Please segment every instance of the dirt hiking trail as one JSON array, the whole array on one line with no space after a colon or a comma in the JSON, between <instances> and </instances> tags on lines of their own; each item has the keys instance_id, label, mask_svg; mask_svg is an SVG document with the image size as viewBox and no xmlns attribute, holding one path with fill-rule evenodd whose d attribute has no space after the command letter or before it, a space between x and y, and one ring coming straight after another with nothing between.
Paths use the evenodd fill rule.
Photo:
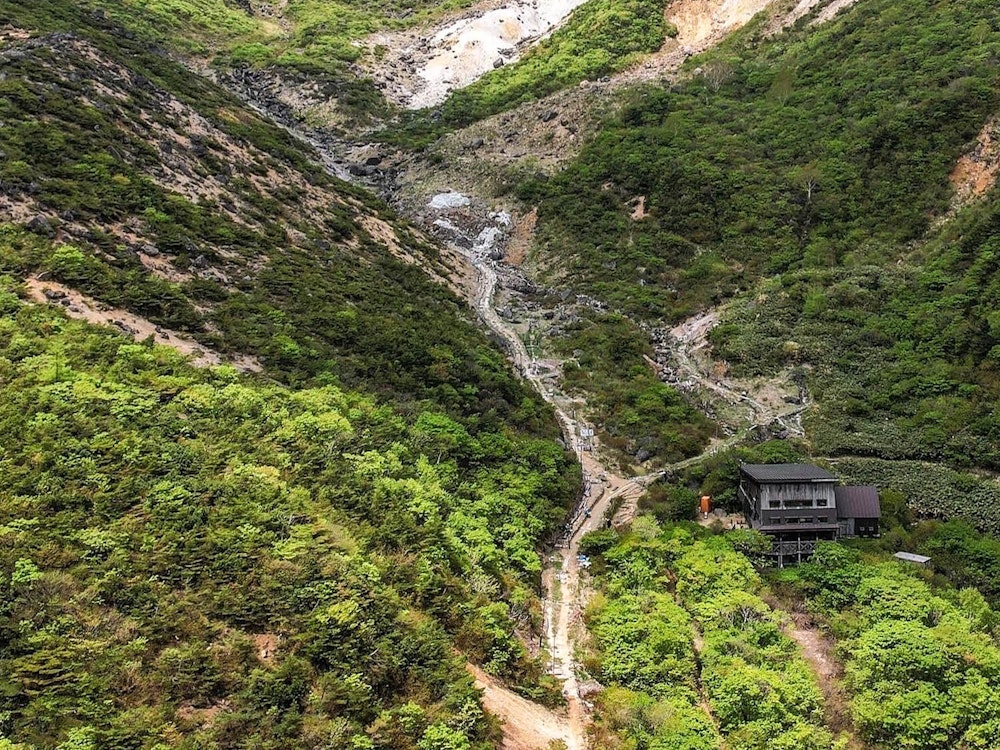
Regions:
<instances>
[{"instance_id":1,"label":"dirt hiking trail","mask_svg":"<svg viewBox=\"0 0 1000 750\"><path fill-rule=\"evenodd\" d=\"M95 325L113 326L138 342L151 337L156 344L168 346L189 357L192 364L198 367L210 367L227 363L244 372L260 372L263 368L257 359L249 355L243 355L226 361L216 352L185 335L154 324L146 319L123 309L114 308L95 300L72 288L54 281L39 279L36 275L25 280L24 285L31 299L38 304L48 304L61 307L68 316Z\"/></svg>"},{"instance_id":2,"label":"dirt hiking trail","mask_svg":"<svg viewBox=\"0 0 1000 750\"><path fill-rule=\"evenodd\" d=\"M615 526L632 521L639 499L650 482L665 474L681 470L745 439L746 430L710 447L703 453L644 476L626 477L618 474L602 460L599 443L581 438L585 405L560 391L551 375L550 363L534 359L516 331L500 317L494 305L499 277L489 244L465 253L477 274L471 302L485 323L502 340L515 367L555 410L566 442L582 465L585 481L585 492L558 540L555 552L546 559L542 579L542 598L545 615L545 633L550 660L550 672L563 680L567 711L558 713L520 697L486 675L476 671L477 685L484 690L484 707L504 721L505 749L526 750L535 742L563 741L570 750L588 749L587 727L590 723L590 705L581 697L573 646L583 629L582 614L588 592L581 579L580 542L585 534L614 522ZM714 320L692 326L688 344L706 335ZM721 385L728 398L746 398ZM691 375L702 373L692 361Z\"/></svg>"}]
</instances>

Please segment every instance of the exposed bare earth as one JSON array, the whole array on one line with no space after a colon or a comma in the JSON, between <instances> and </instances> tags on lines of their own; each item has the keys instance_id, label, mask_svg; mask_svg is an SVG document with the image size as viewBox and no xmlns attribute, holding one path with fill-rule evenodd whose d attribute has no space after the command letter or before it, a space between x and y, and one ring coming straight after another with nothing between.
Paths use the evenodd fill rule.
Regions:
<instances>
[{"instance_id":1,"label":"exposed bare earth","mask_svg":"<svg viewBox=\"0 0 1000 750\"><path fill-rule=\"evenodd\" d=\"M483 691L483 704L487 711L503 720L503 750L546 750L551 742L561 740L566 743L571 733L567 719L542 706L515 694L481 669L471 664L466 667L474 678L478 688Z\"/></svg>"},{"instance_id":2,"label":"exposed bare earth","mask_svg":"<svg viewBox=\"0 0 1000 750\"><path fill-rule=\"evenodd\" d=\"M952 208L958 208L982 196L996 184L998 172L1000 168L1000 118L994 117L987 122L979 134L973 147L959 159L949 178L951 184L955 192Z\"/></svg>"},{"instance_id":3,"label":"exposed bare earth","mask_svg":"<svg viewBox=\"0 0 1000 750\"><path fill-rule=\"evenodd\" d=\"M281 641L281 636L275 633L261 633L253 636L257 660L268 666L273 666L276 662L276 653Z\"/></svg>"},{"instance_id":4,"label":"exposed bare earth","mask_svg":"<svg viewBox=\"0 0 1000 750\"><path fill-rule=\"evenodd\" d=\"M695 390L711 395L718 417L728 417L730 425L735 429L774 426L787 431L789 435L801 436L804 432L801 422L801 415L809 406L808 398L803 387L792 379L791 370L785 370L773 376L750 379L739 379L728 375L728 364L711 358L708 334L719 323L720 315L718 310L707 310L672 328L670 334L673 343L669 351L669 358L678 370L675 380L685 390ZM724 405L734 408L729 414L718 410Z\"/></svg>"},{"instance_id":5,"label":"exposed bare earth","mask_svg":"<svg viewBox=\"0 0 1000 750\"><path fill-rule=\"evenodd\" d=\"M792 25L800 19L812 15L809 25L816 25L830 21L841 11L855 4L859 0L799 0L792 9L785 14L777 16L769 27L768 31L773 34Z\"/></svg>"},{"instance_id":6,"label":"exposed bare earth","mask_svg":"<svg viewBox=\"0 0 1000 750\"><path fill-rule=\"evenodd\" d=\"M859 0L833 0L822 8L811 23L814 25L824 23L833 19L835 15L855 4Z\"/></svg>"},{"instance_id":7,"label":"exposed bare earth","mask_svg":"<svg viewBox=\"0 0 1000 750\"><path fill-rule=\"evenodd\" d=\"M25 281L25 287L34 301L43 304L48 303L60 305L68 316L93 324L111 326L139 341L152 338L155 343L168 346L191 358L192 364L203 367L218 365L224 361L220 355L186 336L154 324L146 319L125 310L109 307L63 284L31 277ZM257 372L262 369L260 363L253 357L245 355L229 362L240 370Z\"/></svg>"},{"instance_id":8,"label":"exposed bare earth","mask_svg":"<svg viewBox=\"0 0 1000 750\"><path fill-rule=\"evenodd\" d=\"M776 610L787 612L789 616L785 625L785 632L799 645L802 654L817 680L824 697L824 719L827 726L834 733L847 738L850 750L864 750L865 746L859 738L851 716L849 698L842 683L843 667L835 653L835 644L832 638L818 627L809 615L774 599L767 601Z\"/></svg>"}]
</instances>

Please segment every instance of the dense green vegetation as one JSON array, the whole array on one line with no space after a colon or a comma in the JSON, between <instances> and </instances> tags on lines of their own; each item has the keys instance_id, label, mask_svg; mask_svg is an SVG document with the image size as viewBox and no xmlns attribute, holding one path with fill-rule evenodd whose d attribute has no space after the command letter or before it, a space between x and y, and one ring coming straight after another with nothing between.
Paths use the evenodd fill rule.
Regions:
<instances>
[{"instance_id":1,"label":"dense green vegetation","mask_svg":"<svg viewBox=\"0 0 1000 750\"><path fill-rule=\"evenodd\" d=\"M934 212L942 213L949 197L947 175L961 150L998 106L993 60L1000 50L993 4L987 0L902 3L880 0L858 4L832 24L757 42L750 28L709 57L690 63L702 71L674 89L642 89L570 166L548 182L525 185L521 197L540 204L541 245L547 258L572 271L574 282L627 312L679 318L764 275L798 267L826 267L856 260L881 261L896 254L899 245L921 236ZM629 201L646 195L647 218L630 221Z\"/></svg>"},{"instance_id":2,"label":"dense green vegetation","mask_svg":"<svg viewBox=\"0 0 1000 750\"><path fill-rule=\"evenodd\" d=\"M586 663L596 676L611 686L599 697L598 734L607 747L652 748L719 748L719 730L729 748L830 748L832 738L822 727L822 698L805 663L783 630L782 619L760 597L774 599L747 559L733 548L753 550L756 541L744 531L712 537L696 527L658 526L648 517L639 517L628 533L596 532L584 540L601 586L586 615L595 646ZM991 748L1000 727L1000 648L996 645L1000 617L975 588L960 588L928 571L827 542L810 563L766 574L783 601L800 601L835 641L846 665L845 683L857 732L871 748ZM941 550L949 544L975 549L974 532L955 524L937 525L926 541ZM708 722L698 703L698 685L705 691L714 722ZM704 636L697 657L693 649L694 625Z\"/></svg>"},{"instance_id":3,"label":"dense green vegetation","mask_svg":"<svg viewBox=\"0 0 1000 750\"><path fill-rule=\"evenodd\" d=\"M0 1L0 22L45 32L72 27L74 34L6 40L0 48L5 70L0 86L0 190L8 215L0 230L0 418L7 436L0 454L0 745L46 748L244 748L331 747L454 750L492 747L497 729L483 714L464 663L470 659L544 701L559 697L519 639L540 626L538 546L579 490L579 469L557 442L552 412L516 378L443 282L445 270L435 248L375 198L326 174L296 140L104 18L68 1L42 4ZM252 379L226 367L195 371L173 352L70 321L58 312L18 301L20 280L40 274L190 336L226 355L254 355L264 370Z\"/></svg>"},{"instance_id":4,"label":"dense green vegetation","mask_svg":"<svg viewBox=\"0 0 1000 750\"><path fill-rule=\"evenodd\" d=\"M852 483L875 485L902 494L913 511L923 518L962 518L995 535L1000 531L1000 487L994 476L982 476L955 471L943 466L922 462L873 459L839 459L831 467Z\"/></svg>"},{"instance_id":5,"label":"dense green vegetation","mask_svg":"<svg viewBox=\"0 0 1000 750\"><path fill-rule=\"evenodd\" d=\"M556 518L573 482L562 451L552 442L509 433L470 434L461 424L431 410L410 421L365 396L328 385L296 390L241 377L229 367L195 371L170 350L132 343L119 335L67 320L55 311L19 302L8 279L0 296L0 417L6 437L0 455L0 735L41 748L77 738L81 748L196 747L309 747L452 748L487 747L490 730L462 664L466 657L530 686L540 673L514 634L514 622L528 628L541 617L534 591L540 566L534 544Z\"/></svg>"},{"instance_id":6,"label":"dense green vegetation","mask_svg":"<svg viewBox=\"0 0 1000 750\"><path fill-rule=\"evenodd\" d=\"M865 562L842 546L823 544L811 563L782 571L777 580L805 596L812 610L825 619L846 657L846 684L852 695L853 718L863 738L877 746L926 750L953 748L993 748L1000 729L1000 650L996 643L998 616L975 589L931 588L917 569L894 563Z\"/></svg>"},{"instance_id":7,"label":"dense green vegetation","mask_svg":"<svg viewBox=\"0 0 1000 750\"><path fill-rule=\"evenodd\" d=\"M705 750L720 747L720 735L731 750L756 748L813 749L833 747L833 739L822 726L822 695L793 642L782 632L780 618L759 597L762 583L750 563L724 537L699 538L683 527L660 527L649 517L640 517L621 539L598 532L589 550L600 553L601 591L588 608L587 621L597 647L590 663L598 679L612 686L599 696L599 729L621 738L622 745L608 740L608 747ZM699 685L706 695L711 720L699 704ZM693 640L698 632L704 640L696 657Z\"/></svg>"},{"instance_id":8,"label":"dense green vegetation","mask_svg":"<svg viewBox=\"0 0 1000 750\"><path fill-rule=\"evenodd\" d=\"M826 454L943 461L957 467L1000 468L1000 427L995 406L1000 399L1000 335L995 312L1000 301L1000 271L995 244L1000 220L1000 201L995 198L969 208L925 243L917 256L897 268L857 267L790 272L765 284L754 302L742 301L731 309L723 326L712 334L720 353L746 372L758 372L790 361L814 365L813 385L823 409L812 430L816 450Z\"/></svg>"},{"instance_id":9,"label":"dense green vegetation","mask_svg":"<svg viewBox=\"0 0 1000 750\"><path fill-rule=\"evenodd\" d=\"M689 404L677 390L661 382L644 357L654 354L642 332L623 316L583 312L577 322L566 326L560 336L552 339L559 353L567 359L563 367L563 381L568 389L585 393L595 422L599 426L602 444L618 452L627 466L631 462L654 460L658 463L667 463L698 454L716 428L704 414Z\"/></svg>"}]
</instances>

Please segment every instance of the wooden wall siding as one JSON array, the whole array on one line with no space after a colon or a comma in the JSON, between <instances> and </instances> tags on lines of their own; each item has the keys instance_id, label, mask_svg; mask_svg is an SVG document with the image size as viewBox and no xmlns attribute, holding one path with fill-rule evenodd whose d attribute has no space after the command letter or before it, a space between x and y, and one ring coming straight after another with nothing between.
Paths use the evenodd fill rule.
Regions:
<instances>
[{"instance_id":1,"label":"wooden wall siding","mask_svg":"<svg viewBox=\"0 0 1000 750\"><path fill-rule=\"evenodd\" d=\"M835 508L835 499L834 484L829 482L821 483L767 484L761 486L760 491L764 509L770 501L777 500L781 501L807 499L814 501L818 499L826 499L829 508Z\"/></svg>"},{"instance_id":2,"label":"wooden wall siding","mask_svg":"<svg viewBox=\"0 0 1000 750\"><path fill-rule=\"evenodd\" d=\"M819 518L825 518L827 523L836 523L837 517L834 482L813 482L770 484L759 485L755 482L745 481L745 488L741 485L744 502L759 511L753 517L758 524L767 525L786 523L789 518L811 518L813 522L822 523ZM768 506L773 500L783 504L791 500L810 500L812 507L782 508L773 509ZM826 500L826 506L816 506L817 500Z\"/></svg>"}]
</instances>

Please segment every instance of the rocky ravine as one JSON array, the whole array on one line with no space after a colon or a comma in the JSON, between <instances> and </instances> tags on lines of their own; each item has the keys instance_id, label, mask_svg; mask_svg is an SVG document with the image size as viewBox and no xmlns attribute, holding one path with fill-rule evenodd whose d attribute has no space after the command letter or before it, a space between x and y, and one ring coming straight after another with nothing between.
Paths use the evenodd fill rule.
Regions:
<instances>
[{"instance_id":1,"label":"rocky ravine","mask_svg":"<svg viewBox=\"0 0 1000 750\"><path fill-rule=\"evenodd\" d=\"M648 332L657 344L657 363L664 379L707 396L707 403L726 403L738 416L730 435L696 457L645 476L629 477L616 474L602 457L599 444L590 446L581 438L587 406L559 389L560 363L529 350L522 338L524 317L573 314L564 310L542 310L530 296L539 290L521 270L504 262L506 240L520 229L511 213L450 189L454 186L490 201L497 192L496 175L524 164L553 165L574 154L613 101L609 92L635 82L673 77L688 55L718 43L761 10L779 6L779 0L676 0L667 10L683 34L640 67L602 83L591 83L487 120L443 139L431 152L432 159L417 159L363 144L350 144L318 133L309 137L332 169L368 179L388 190L385 194L411 218L432 232L473 270L475 280L468 284L470 303L509 354L513 364L555 409L567 444L577 454L587 478L586 489L555 553L546 559L542 594L546 616L545 632L551 672L563 679L568 710L556 713L520 697L474 667L470 667L484 693L485 707L505 720L505 748L525 750L559 740L574 750L586 749L590 707L581 694L573 652L586 594L577 557L582 535L608 522L625 523L634 515L637 500L650 480L689 465L745 439L749 432L774 423L791 433L801 430L797 417L808 407L805 397L793 383L771 388L770 397L718 375L706 353L705 338L715 319L707 315L672 330L656 329ZM388 63L383 76L393 75L393 65L405 64L408 76L424 77L426 97L438 97L486 72L481 63L493 54L488 44L476 48L467 37L462 54L479 55L479 62L461 74L433 79L422 74L452 68L440 61L459 57L453 32L473 34L482 24L453 22L448 33L416 40L422 58L401 44L397 61ZM277 107L280 121L294 127L294 111L284 105L273 81L262 86L250 79L235 88L267 112ZM817 10L831 12L847 5L841 0L803 0L789 11L784 3L772 23L775 29ZM490 23L499 18L480 5L471 14ZM593 306L601 302L563 294L564 301ZM775 402L785 392L795 403ZM411 89L406 104L419 101ZM397 94L410 84L397 82ZM493 29L494 40L506 33ZM498 292L505 298L497 310Z\"/></svg>"},{"instance_id":2,"label":"rocky ravine","mask_svg":"<svg viewBox=\"0 0 1000 750\"><path fill-rule=\"evenodd\" d=\"M475 5L454 19L447 19L431 28L415 29L402 32L376 34L364 41L366 47L379 50L379 54L371 56L363 68L377 83L391 102L409 109L417 109L434 106L443 102L451 91L468 85L491 70L516 61L523 53L563 23L573 10L586 0L486 0Z\"/></svg>"}]
</instances>

